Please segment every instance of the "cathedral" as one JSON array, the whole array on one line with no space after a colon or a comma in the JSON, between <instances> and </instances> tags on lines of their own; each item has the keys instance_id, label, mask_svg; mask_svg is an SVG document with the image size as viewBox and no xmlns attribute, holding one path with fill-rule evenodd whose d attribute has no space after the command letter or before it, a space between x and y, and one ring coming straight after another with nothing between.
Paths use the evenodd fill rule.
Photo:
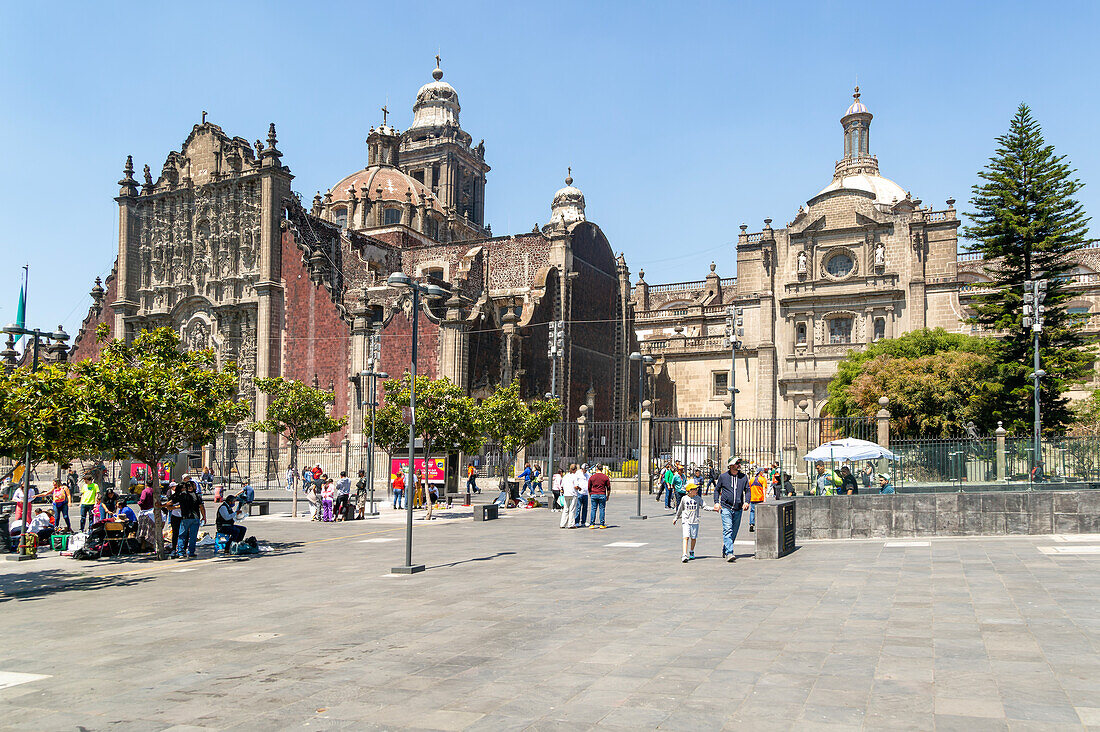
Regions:
<instances>
[{"instance_id":1,"label":"cathedral","mask_svg":"<svg viewBox=\"0 0 1100 732\"><path fill-rule=\"evenodd\" d=\"M292 187L293 179L272 123L264 141L230 136L203 116L155 177L147 165L138 181L131 158L127 158L118 194L119 230L117 257L109 275L93 287L93 304L74 340L72 359L95 357L97 324L106 323L114 337L132 337L143 329L165 326L178 330L186 348L213 348L220 362L235 361L240 367L241 389L262 419L266 406L252 379L283 375L332 391L334 416L349 416L349 427L329 439L362 441L359 373L373 369L398 377L410 368L412 319L418 319L418 374L449 378L479 400L501 385L518 383L525 399L551 392L551 360L548 355L549 322L565 321L565 346L556 355L557 389L567 419L623 420L633 414L626 356L636 347L628 270L623 255L616 256L600 227L586 218L585 198L570 176L552 198L550 222L529 232L495 236L485 218L486 148L461 127L458 92L444 79L438 60L431 79L416 94L411 125L402 132L392 125L385 107L381 123L368 132L366 166L346 176L306 206ZM409 293L387 286L387 277L396 271L443 287L448 296L414 305ZM243 426L225 437L230 453L251 442L253 434Z\"/></svg>"}]
</instances>

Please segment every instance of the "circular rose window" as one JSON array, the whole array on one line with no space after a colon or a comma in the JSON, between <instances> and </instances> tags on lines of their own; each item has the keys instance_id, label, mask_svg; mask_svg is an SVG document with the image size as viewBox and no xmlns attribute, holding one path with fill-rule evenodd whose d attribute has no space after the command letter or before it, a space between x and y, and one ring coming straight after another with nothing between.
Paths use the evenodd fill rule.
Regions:
<instances>
[{"instance_id":1,"label":"circular rose window","mask_svg":"<svg viewBox=\"0 0 1100 732\"><path fill-rule=\"evenodd\" d=\"M837 253L832 256L826 261L825 268L828 274L835 278L842 278L847 276L853 271L855 263L851 256L845 253Z\"/></svg>"}]
</instances>

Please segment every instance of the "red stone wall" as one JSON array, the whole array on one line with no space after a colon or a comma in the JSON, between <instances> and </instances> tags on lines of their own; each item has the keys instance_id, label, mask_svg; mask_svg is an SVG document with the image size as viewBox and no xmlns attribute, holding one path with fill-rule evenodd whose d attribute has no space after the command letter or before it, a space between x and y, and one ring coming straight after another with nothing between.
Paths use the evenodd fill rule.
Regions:
<instances>
[{"instance_id":1,"label":"red stone wall","mask_svg":"<svg viewBox=\"0 0 1100 732\"><path fill-rule=\"evenodd\" d=\"M344 320L326 287L314 285L292 231L284 231L282 237L283 280L285 285L283 376L312 384L315 373L321 388L328 389L330 380L334 387L335 397L332 415L338 417L348 415L349 390L354 388L349 382L351 337L350 325ZM339 444L347 432L345 428L329 437L330 443L335 446Z\"/></svg>"},{"instance_id":2,"label":"red stone wall","mask_svg":"<svg viewBox=\"0 0 1100 732\"><path fill-rule=\"evenodd\" d=\"M381 370L389 374L391 378L399 378L408 371L412 356L412 342L411 338L412 322L402 311L393 316L383 328L381 346ZM426 376L433 379L437 377L440 351L440 328L421 311L418 322L418 335L417 370L418 376Z\"/></svg>"},{"instance_id":3,"label":"red stone wall","mask_svg":"<svg viewBox=\"0 0 1100 732\"><path fill-rule=\"evenodd\" d=\"M112 270L103 284L105 295L102 302L103 306L98 316L94 315L93 310L89 309L88 313L70 344L72 348L69 358L74 362L89 359L97 359L102 345L97 343L95 331L100 323L105 323L109 326L113 326L114 311L109 305L117 300L117 256ZM111 333L112 338L117 334Z\"/></svg>"}]
</instances>

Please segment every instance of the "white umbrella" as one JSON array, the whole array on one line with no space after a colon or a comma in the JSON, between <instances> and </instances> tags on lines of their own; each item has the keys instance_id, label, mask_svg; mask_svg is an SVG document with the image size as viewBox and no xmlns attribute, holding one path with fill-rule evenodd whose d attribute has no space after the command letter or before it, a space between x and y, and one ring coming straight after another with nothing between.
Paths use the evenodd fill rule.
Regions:
<instances>
[{"instance_id":1,"label":"white umbrella","mask_svg":"<svg viewBox=\"0 0 1100 732\"><path fill-rule=\"evenodd\" d=\"M806 454L804 458L807 462L822 461L844 461L873 460L883 458L892 461L896 459L895 455L889 450L869 441L852 438L845 438L825 443Z\"/></svg>"}]
</instances>

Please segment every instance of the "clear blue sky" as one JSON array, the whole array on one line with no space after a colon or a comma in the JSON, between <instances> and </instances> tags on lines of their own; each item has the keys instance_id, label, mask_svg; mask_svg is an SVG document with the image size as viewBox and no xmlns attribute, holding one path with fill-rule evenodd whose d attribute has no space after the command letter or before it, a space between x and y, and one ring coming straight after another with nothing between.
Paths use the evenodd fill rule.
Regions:
<instances>
[{"instance_id":1,"label":"clear blue sky","mask_svg":"<svg viewBox=\"0 0 1100 732\"><path fill-rule=\"evenodd\" d=\"M970 187L1020 100L1030 104L1050 141L1079 169L1087 211L1100 212L1100 159L1096 139L1097 3L869 3L421 2L414 3L69 3L4 3L0 8L0 206L4 268L0 272L0 321L13 320L21 265L32 266L28 325L74 331L87 309L93 278L108 274L117 248L117 183L126 154L158 171L169 151L178 148L203 110L230 135L264 138L268 122L277 122L281 150L305 201L365 164L365 135L387 101L399 128L408 126L416 90L429 79L437 50L462 103L462 125L476 140L485 139L490 171L486 214L495 233L522 232L548 220L550 200L569 166L587 199L588 217L602 226L616 251L624 251L634 277L642 266L650 283L702 278L713 258L724 276L732 275L738 224L758 230L767 216L781 226L829 180L841 147L840 120L857 78L874 119L870 143L885 175L937 207L953 195L964 210Z\"/></svg>"}]
</instances>

